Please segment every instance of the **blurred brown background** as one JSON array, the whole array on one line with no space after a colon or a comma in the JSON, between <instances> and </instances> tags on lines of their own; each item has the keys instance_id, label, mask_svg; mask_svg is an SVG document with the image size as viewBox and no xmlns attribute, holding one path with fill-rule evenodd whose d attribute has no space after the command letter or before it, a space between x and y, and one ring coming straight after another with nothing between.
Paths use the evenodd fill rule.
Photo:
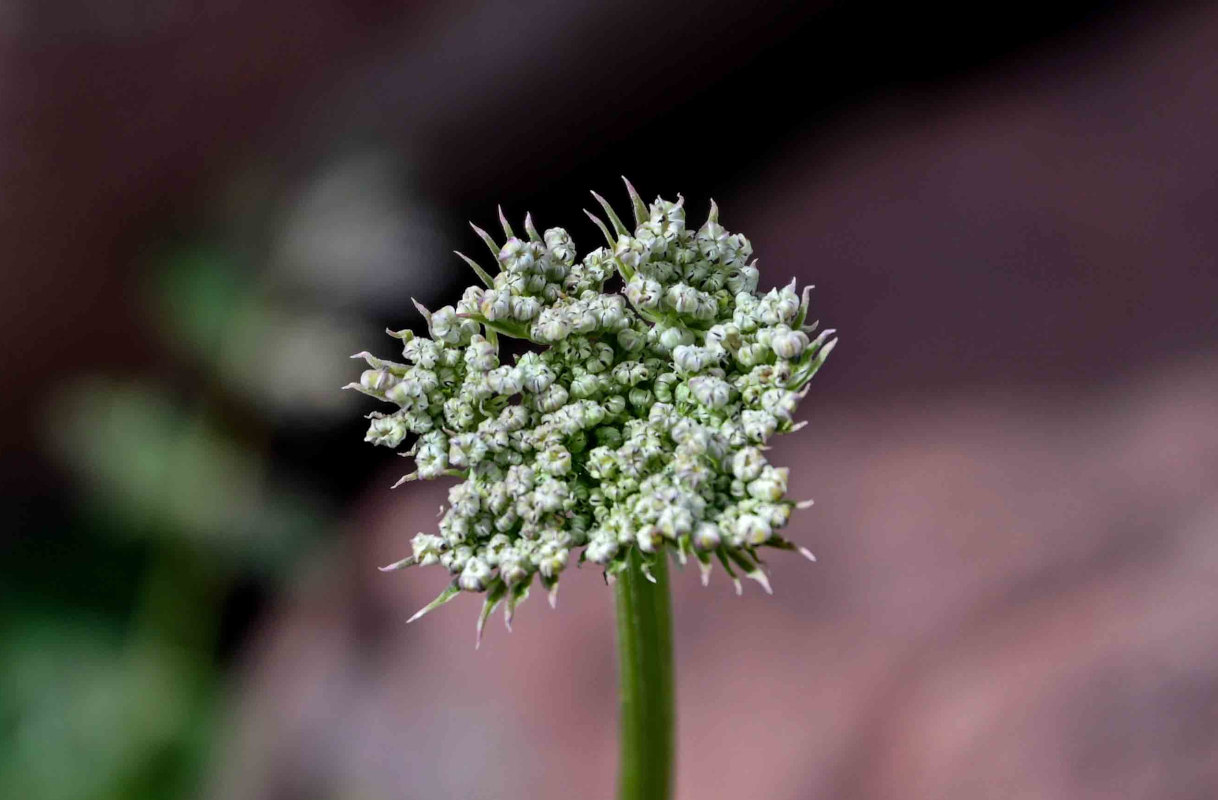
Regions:
<instances>
[{"instance_id":1,"label":"blurred brown background","mask_svg":"<svg viewBox=\"0 0 1218 800\"><path fill-rule=\"evenodd\" d=\"M403 621L445 582L441 573L378 574L432 524L442 485L387 491L402 462L361 442L366 403L336 390L354 374L352 351L394 352L382 329L420 323L407 298L441 304L470 279L449 249L478 247L463 221L492 222L495 204L595 240L580 211L591 188L621 200L623 172L648 196L684 194L696 214L715 196L728 227L751 236L767 283L816 282L815 314L843 337L803 408L812 426L778 445L799 496L817 499L790 532L821 559L772 558L775 598L676 576L680 798L1212 798L1218 790L1218 83L1218 7L1206 4L1074 4L954 12L854 4L467 3L460 2L0 2L0 206L4 533L0 535L0 798L483 798L611 796L615 755L615 682L610 595L593 569L565 580L557 613L534 601L474 652L471 598L407 628Z\"/></svg>"}]
</instances>

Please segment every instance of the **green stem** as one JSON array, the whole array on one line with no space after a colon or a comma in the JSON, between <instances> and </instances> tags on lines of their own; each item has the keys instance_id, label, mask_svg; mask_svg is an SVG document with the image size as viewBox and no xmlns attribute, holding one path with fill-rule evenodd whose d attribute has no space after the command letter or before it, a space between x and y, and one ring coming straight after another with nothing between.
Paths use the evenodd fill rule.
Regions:
<instances>
[{"instance_id":1,"label":"green stem","mask_svg":"<svg viewBox=\"0 0 1218 800\"><path fill-rule=\"evenodd\" d=\"M675 719L671 621L667 560L662 554L649 568L656 583L649 581L642 572L640 554L632 549L626 569L619 573L615 587L618 634L620 686L620 755L618 789L618 800L667 800L672 796Z\"/></svg>"}]
</instances>

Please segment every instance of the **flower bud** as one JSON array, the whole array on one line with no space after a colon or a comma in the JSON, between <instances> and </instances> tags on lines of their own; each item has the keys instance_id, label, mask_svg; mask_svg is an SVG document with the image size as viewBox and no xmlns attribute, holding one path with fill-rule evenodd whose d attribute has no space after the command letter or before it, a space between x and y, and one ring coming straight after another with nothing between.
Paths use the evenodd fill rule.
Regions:
<instances>
[{"instance_id":1,"label":"flower bud","mask_svg":"<svg viewBox=\"0 0 1218 800\"><path fill-rule=\"evenodd\" d=\"M633 387L648 377L648 372L645 366L637 361L627 361L619 364L612 370L612 378L620 387Z\"/></svg>"},{"instance_id":2,"label":"flower bud","mask_svg":"<svg viewBox=\"0 0 1218 800\"><path fill-rule=\"evenodd\" d=\"M743 431L746 437L755 442L765 442L777 429L777 422L773 416L765 411L745 410L742 414L742 421Z\"/></svg>"},{"instance_id":3,"label":"flower bud","mask_svg":"<svg viewBox=\"0 0 1218 800\"><path fill-rule=\"evenodd\" d=\"M640 350L646 345L646 336L633 329L625 329L618 332L617 337L618 344L624 351L632 353Z\"/></svg>"},{"instance_id":4,"label":"flower bud","mask_svg":"<svg viewBox=\"0 0 1218 800\"><path fill-rule=\"evenodd\" d=\"M602 372L610 367L614 361L615 355L612 347L604 342L599 342L593 346L591 355L585 360L585 366L588 372L596 374Z\"/></svg>"},{"instance_id":5,"label":"flower bud","mask_svg":"<svg viewBox=\"0 0 1218 800\"><path fill-rule=\"evenodd\" d=\"M665 303L678 314L692 314L698 306L700 293L695 289L683 283L679 283L670 287L665 294Z\"/></svg>"},{"instance_id":6,"label":"flower bud","mask_svg":"<svg viewBox=\"0 0 1218 800\"><path fill-rule=\"evenodd\" d=\"M551 228L544 232L543 238L552 260L567 265L574 263L576 256L575 246L568 232L561 228Z\"/></svg>"},{"instance_id":7,"label":"flower bud","mask_svg":"<svg viewBox=\"0 0 1218 800\"><path fill-rule=\"evenodd\" d=\"M483 592L492 575L490 567L483 561L477 558L470 558L465 564L458 580L461 589L472 592Z\"/></svg>"},{"instance_id":8,"label":"flower bud","mask_svg":"<svg viewBox=\"0 0 1218 800\"><path fill-rule=\"evenodd\" d=\"M704 552L714 551L721 543L721 538L720 531L717 525L709 522L703 522L698 525L693 534L692 539L692 543L697 550Z\"/></svg>"},{"instance_id":9,"label":"flower bud","mask_svg":"<svg viewBox=\"0 0 1218 800\"><path fill-rule=\"evenodd\" d=\"M552 310L544 310L531 330L536 339L547 342L558 342L567 337L572 331L572 324L563 313Z\"/></svg>"},{"instance_id":10,"label":"flower bud","mask_svg":"<svg viewBox=\"0 0 1218 800\"><path fill-rule=\"evenodd\" d=\"M564 548L554 548L543 551L537 561L538 570L542 576L548 579L556 578L565 568L568 557L568 551Z\"/></svg>"},{"instance_id":11,"label":"flower bud","mask_svg":"<svg viewBox=\"0 0 1218 800\"><path fill-rule=\"evenodd\" d=\"M676 347L682 345L689 345L694 343L694 335L690 330L681 326L668 326L662 327L658 326L652 330L658 334L658 343L665 352L670 352Z\"/></svg>"},{"instance_id":12,"label":"flower bud","mask_svg":"<svg viewBox=\"0 0 1218 800\"><path fill-rule=\"evenodd\" d=\"M732 471L734 476L743 481L752 481L760 476L765 465L766 461L761 451L755 447L745 447L736 452L732 460Z\"/></svg>"},{"instance_id":13,"label":"flower bud","mask_svg":"<svg viewBox=\"0 0 1218 800\"><path fill-rule=\"evenodd\" d=\"M528 296L515 296L511 298L511 316L515 319L524 322L529 322L535 319L541 313L541 304L536 298Z\"/></svg>"},{"instance_id":14,"label":"flower bud","mask_svg":"<svg viewBox=\"0 0 1218 800\"><path fill-rule=\"evenodd\" d=\"M567 474L571 468L571 454L564 448L560 446L553 446L544 451L539 457L538 462L539 467L552 475L559 476Z\"/></svg>"},{"instance_id":15,"label":"flower bud","mask_svg":"<svg viewBox=\"0 0 1218 800\"><path fill-rule=\"evenodd\" d=\"M396 416L384 416L372 419L364 441L379 445L395 448L403 441L408 432L406 425L402 419Z\"/></svg>"},{"instance_id":16,"label":"flower bud","mask_svg":"<svg viewBox=\"0 0 1218 800\"><path fill-rule=\"evenodd\" d=\"M537 395L537 404L539 409L544 412L552 412L566 405L569 398L569 394L565 388L559 384L555 383L550 386L545 390Z\"/></svg>"},{"instance_id":17,"label":"flower bud","mask_svg":"<svg viewBox=\"0 0 1218 800\"><path fill-rule=\"evenodd\" d=\"M397 379L392 373L385 369L373 369L364 371L361 375L360 383L363 388L371 392L383 393L396 383Z\"/></svg>"},{"instance_id":18,"label":"flower bud","mask_svg":"<svg viewBox=\"0 0 1218 800\"><path fill-rule=\"evenodd\" d=\"M519 393L523 387L519 369L508 366L500 366L487 373L486 380L488 388L493 392L500 395L509 396Z\"/></svg>"},{"instance_id":19,"label":"flower bud","mask_svg":"<svg viewBox=\"0 0 1218 800\"><path fill-rule=\"evenodd\" d=\"M554 381L554 374L548 367L543 364L532 362L526 362L522 359L518 367L521 382L524 389L533 393L540 393L549 387Z\"/></svg>"},{"instance_id":20,"label":"flower bud","mask_svg":"<svg viewBox=\"0 0 1218 800\"><path fill-rule=\"evenodd\" d=\"M617 554L619 548L617 542L611 539L598 539L591 539L585 549L585 554L588 560L598 564L605 565L609 563Z\"/></svg>"},{"instance_id":21,"label":"flower bud","mask_svg":"<svg viewBox=\"0 0 1218 800\"><path fill-rule=\"evenodd\" d=\"M658 281L641 276L637 276L627 284L625 291L626 296L635 307L641 310L654 310L659 307L662 295L662 288Z\"/></svg>"},{"instance_id":22,"label":"flower bud","mask_svg":"<svg viewBox=\"0 0 1218 800\"><path fill-rule=\"evenodd\" d=\"M772 534L769 524L759 516L744 513L736 522L736 532L745 542L754 546L764 544Z\"/></svg>"},{"instance_id":23,"label":"flower bud","mask_svg":"<svg viewBox=\"0 0 1218 800\"><path fill-rule=\"evenodd\" d=\"M731 386L725 381L719 378L711 376L698 376L690 380L688 385L695 399L702 405L712 409L720 409L727 405L731 396Z\"/></svg>"},{"instance_id":24,"label":"flower bud","mask_svg":"<svg viewBox=\"0 0 1218 800\"><path fill-rule=\"evenodd\" d=\"M507 318L511 315L513 298L509 290L500 288L492 291L485 292L478 307L479 312L490 321L498 320Z\"/></svg>"},{"instance_id":25,"label":"flower bud","mask_svg":"<svg viewBox=\"0 0 1218 800\"><path fill-rule=\"evenodd\" d=\"M499 570L500 576L508 586L514 586L527 581L530 576L530 571L522 561L518 554L513 553L509 556L505 555L500 561Z\"/></svg>"},{"instance_id":26,"label":"flower bud","mask_svg":"<svg viewBox=\"0 0 1218 800\"><path fill-rule=\"evenodd\" d=\"M660 528L655 525L648 525L640 528L635 534L637 545L642 552L649 553L656 553L663 545L663 534Z\"/></svg>"}]
</instances>

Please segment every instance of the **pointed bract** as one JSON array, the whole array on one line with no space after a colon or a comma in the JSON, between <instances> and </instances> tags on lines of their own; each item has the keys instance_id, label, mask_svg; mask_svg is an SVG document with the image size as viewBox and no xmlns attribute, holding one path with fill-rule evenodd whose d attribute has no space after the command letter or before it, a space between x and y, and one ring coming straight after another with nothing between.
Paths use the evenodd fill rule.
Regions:
<instances>
[{"instance_id":1,"label":"pointed bract","mask_svg":"<svg viewBox=\"0 0 1218 800\"><path fill-rule=\"evenodd\" d=\"M477 235L481 238L488 248L495 260L498 261L502 249L487 232L478 226L471 222L470 225Z\"/></svg>"},{"instance_id":2,"label":"pointed bract","mask_svg":"<svg viewBox=\"0 0 1218 800\"><path fill-rule=\"evenodd\" d=\"M626 186L631 200L632 207L636 228L641 225L649 219L649 215L648 210L638 193L628 179L623 176L621 177Z\"/></svg>"},{"instance_id":3,"label":"pointed bract","mask_svg":"<svg viewBox=\"0 0 1218 800\"><path fill-rule=\"evenodd\" d=\"M604 222L601 220L594 214L586 209L584 209L584 213L596 224L604 236L609 247L613 248L615 242Z\"/></svg>"},{"instance_id":4,"label":"pointed bract","mask_svg":"<svg viewBox=\"0 0 1218 800\"><path fill-rule=\"evenodd\" d=\"M509 239L514 238L514 234L510 225L508 222L503 210L502 206L498 206L498 217L502 228L504 232L505 237Z\"/></svg>"},{"instance_id":5,"label":"pointed bract","mask_svg":"<svg viewBox=\"0 0 1218 800\"><path fill-rule=\"evenodd\" d=\"M394 571L415 565L417 563L417 559L412 555L391 564L377 568L379 571L386 572Z\"/></svg>"},{"instance_id":6,"label":"pointed bract","mask_svg":"<svg viewBox=\"0 0 1218 800\"><path fill-rule=\"evenodd\" d=\"M537 242L541 242L542 238L539 234L535 227L530 213L526 213L525 222L525 229L530 241Z\"/></svg>"},{"instance_id":7,"label":"pointed bract","mask_svg":"<svg viewBox=\"0 0 1218 800\"><path fill-rule=\"evenodd\" d=\"M407 620L408 625L424 616L431 611L449 602L459 594L460 590L455 581L454 581L433 600Z\"/></svg>"},{"instance_id":8,"label":"pointed bract","mask_svg":"<svg viewBox=\"0 0 1218 800\"><path fill-rule=\"evenodd\" d=\"M459 251L454 251L454 253L468 264L474 271L481 281L485 284L487 288L493 288L494 284L493 280L489 273L484 270L477 262Z\"/></svg>"},{"instance_id":9,"label":"pointed bract","mask_svg":"<svg viewBox=\"0 0 1218 800\"><path fill-rule=\"evenodd\" d=\"M594 191L590 192L601 206L618 236L629 235L630 231L625 226L617 215L612 207L604 198Z\"/></svg>"},{"instance_id":10,"label":"pointed bract","mask_svg":"<svg viewBox=\"0 0 1218 800\"><path fill-rule=\"evenodd\" d=\"M476 637L475 648L479 650L483 631L486 621L506 595L506 585L502 580L496 579L487 589L483 605L476 624Z\"/></svg>"}]
</instances>

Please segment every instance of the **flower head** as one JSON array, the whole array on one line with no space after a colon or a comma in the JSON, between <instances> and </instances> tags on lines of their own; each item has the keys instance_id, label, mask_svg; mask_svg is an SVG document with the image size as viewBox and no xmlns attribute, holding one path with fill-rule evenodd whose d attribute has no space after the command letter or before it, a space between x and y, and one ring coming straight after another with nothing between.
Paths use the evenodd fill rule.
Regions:
<instances>
[{"instance_id":1,"label":"flower head","mask_svg":"<svg viewBox=\"0 0 1218 800\"><path fill-rule=\"evenodd\" d=\"M807 552L779 535L797 504L786 498L788 472L767 462L764 445L774 435L796 430L795 414L809 382L837 342L830 329L813 338L817 324L807 324L809 289L797 295L794 284L760 294L750 241L720 225L716 205L701 228L687 228L683 199L644 204L628 182L635 225L631 231L599 195L609 224L590 214L608 243L579 259L572 236L556 227L539 234L526 217L526 240L517 237L503 215L504 244L477 228L499 268L494 276L463 255L486 286L468 288L459 304L424 313L429 337L400 332L404 364L358 354L370 367L351 387L397 407L392 413L373 413L366 441L394 448L407 444L417 469L402 481L458 476L437 531L414 536L411 555L385 569L440 563L452 576L452 585L414 618L466 591L486 594L478 631L496 606L505 602L507 622L536 579L553 597L571 557L599 564L609 578L623 570L633 547L646 563L669 556L699 562L704 584L717 561L740 589L737 570L769 589L759 552L764 547ZM509 363L500 354L500 337L520 338L535 346Z\"/></svg>"}]
</instances>

